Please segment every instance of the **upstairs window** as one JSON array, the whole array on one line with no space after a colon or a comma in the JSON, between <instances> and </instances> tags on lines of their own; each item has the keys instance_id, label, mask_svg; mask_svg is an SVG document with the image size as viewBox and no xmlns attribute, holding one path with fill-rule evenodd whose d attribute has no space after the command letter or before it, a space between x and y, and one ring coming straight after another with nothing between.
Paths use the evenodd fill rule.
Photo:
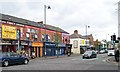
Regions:
<instances>
[{"instance_id":1,"label":"upstairs window","mask_svg":"<svg viewBox=\"0 0 120 72\"><path fill-rule=\"evenodd\" d=\"M30 34L28 33L26 33L26 40L29 40L30 38Z\"/></svg>"}]
</instances>

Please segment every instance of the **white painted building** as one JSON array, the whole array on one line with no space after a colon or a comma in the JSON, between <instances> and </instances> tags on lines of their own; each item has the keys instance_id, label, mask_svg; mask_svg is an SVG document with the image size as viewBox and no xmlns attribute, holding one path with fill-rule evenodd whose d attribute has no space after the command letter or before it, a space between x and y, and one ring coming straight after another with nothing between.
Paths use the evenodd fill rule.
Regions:
<instances>
[{"instance_id":1,"label":"white painted building","mask_svg":"<svg viewBox=\"0 0 120 72\"><path fill-rule=\"evenodd\" d=\"M89 44L89 40L87 40L86 41L86 37L79 34L78 33L77 29L76 31L75 29L74 34L70 35L70 44L72 44L72 47L71 52L73 52L75 54L80 54L80 47L83 46L87 46L85 45L90 46ZM86 42L87 41L87 45Z\"/></svg>"}]
</instances>

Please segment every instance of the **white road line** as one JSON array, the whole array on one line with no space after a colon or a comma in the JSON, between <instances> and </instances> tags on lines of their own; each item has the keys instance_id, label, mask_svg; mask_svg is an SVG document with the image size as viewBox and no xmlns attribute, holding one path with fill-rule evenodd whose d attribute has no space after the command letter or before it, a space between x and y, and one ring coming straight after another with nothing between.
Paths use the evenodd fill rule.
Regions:
<instances>
[{"instance_id":1,"label":"white road line","mask_svg":"<svg viewBox=\"0 0 120 72\"><path fill-rule=\"evenodd\" d=\"M76 59L71 59L74 60L78 60Z\"/></svg>"}]
</instances>

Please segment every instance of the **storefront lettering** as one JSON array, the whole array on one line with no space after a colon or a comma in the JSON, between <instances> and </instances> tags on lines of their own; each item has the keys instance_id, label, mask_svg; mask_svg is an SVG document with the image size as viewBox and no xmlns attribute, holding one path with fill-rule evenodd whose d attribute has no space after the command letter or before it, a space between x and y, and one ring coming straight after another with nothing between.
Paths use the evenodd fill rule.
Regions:
<instances>
[{"instance_id":1,"label":"storefront lettering","mask_svg":"<svg viewBox=\"0 0 120 72\"><path fill-rule=\"evenodd\" d=\"M17 35L16 28L16 27L9 26L3 25L2 26L2 38L3 38L16 39L16 33Z\"/></svg>"},{"instance_id":2,"label":"storefront lettering","mask_svg":"<svg viewBox=\"0 0 120 72\"><path fill-rule=\"evenodd\" d=\"M55 44L51 44L45 43L46 46L55 46Z\"/></svg>"}]
</instances>

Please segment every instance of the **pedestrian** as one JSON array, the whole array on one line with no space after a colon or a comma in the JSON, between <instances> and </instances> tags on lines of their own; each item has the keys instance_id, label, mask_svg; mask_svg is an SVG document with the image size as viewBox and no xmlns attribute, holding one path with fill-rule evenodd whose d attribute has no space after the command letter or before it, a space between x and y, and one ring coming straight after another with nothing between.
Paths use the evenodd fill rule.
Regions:
<instances>
[{"instance_id":1,"label":"pedestrian","mask_svg":"<svg viewBox=\"0 0 120 72\"><path fill-rule=\"evenodd\" d=\"M116 62L119 62L119 49L117 49L119 48L115 49L115 58Z\"/></svg>"}]
</instances>

